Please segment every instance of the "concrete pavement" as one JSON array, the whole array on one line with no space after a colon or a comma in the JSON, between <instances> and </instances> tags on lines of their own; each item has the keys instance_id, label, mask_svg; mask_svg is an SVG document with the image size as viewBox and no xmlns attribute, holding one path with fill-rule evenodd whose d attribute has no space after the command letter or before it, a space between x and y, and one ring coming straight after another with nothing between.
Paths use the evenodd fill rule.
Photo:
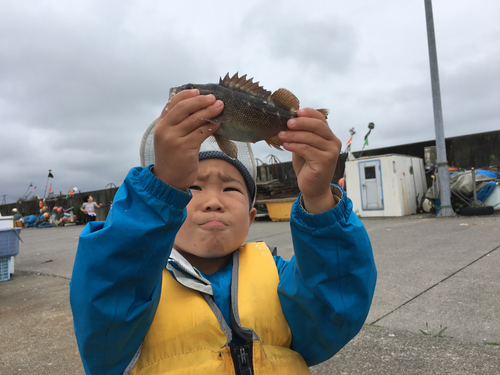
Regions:
<instances>
[{"instance_id":1,"label":"concrete pavement","mask_svg":"<svg viewBox=\"0 0 500 375\"><path fill-rule=\"evenodd\" d=\"M365 326L357 337L332 359L310 369L316 374L500 374L500 231L500 215L491 216L446 218L438 219L431 215L418 215L400 218L372 218L363 220L372 242L379 275L374 301ZM81 226L23 230L21 234L20 252L16 260L16 272L10 281L0 282L0 374L84 374L72 329L72 321L68 298L71 272ZM292 248L288 222L259 221L253 225L247 240L263 240L278 247L278 253L286 259L291 258ZM440 337L434 337L445 328Z\"/></svg>"}]
</instances>

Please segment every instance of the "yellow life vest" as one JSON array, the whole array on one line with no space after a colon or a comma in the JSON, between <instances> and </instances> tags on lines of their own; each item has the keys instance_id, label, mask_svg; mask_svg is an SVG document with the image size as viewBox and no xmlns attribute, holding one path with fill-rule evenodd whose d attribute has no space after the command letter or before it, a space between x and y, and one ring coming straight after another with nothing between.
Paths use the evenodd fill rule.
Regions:
<instances>
[{"instance_id":1,"label":"yellow life vest","mask_svg":"<svg viewBox=\"0 0 500 375\"><path fill-rule=\"evenodd\" d=\"M227 333L228 328L220 312L210 296L184 286L174 279L168 271L163 270L162 291L156 314L143 342L140 356L129 374L133 375L188 374L236 374ZM233 254L233 273L231 297L235 321L246 332L251 332L253 338L251 346L252 352L253 375L276 374L311 374L302 356L290 348L292 334L282 311L277 291L279 276L271 253L266 245L261 242L245 244Z\"/></svg>"}]
</instances>

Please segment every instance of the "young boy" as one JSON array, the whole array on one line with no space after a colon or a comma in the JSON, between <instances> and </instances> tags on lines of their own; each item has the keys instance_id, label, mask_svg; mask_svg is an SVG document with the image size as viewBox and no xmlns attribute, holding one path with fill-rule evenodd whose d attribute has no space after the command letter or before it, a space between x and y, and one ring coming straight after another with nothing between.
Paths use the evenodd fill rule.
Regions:
<instances>
[{"instance_id":1,"label":"young boy","mask_svg":"<svg viewBox=\"0 0 500 375\"><path fill-rule=\"evenodd\" d=\"M293 153L293 163L301 194L291 210L291 229L295 255L290 261L273 257L264 243L243 244L256 214L253 206L256 190L255 183L243 165L219 152L200 152L200 146L218 127L202 119L217 117L224 105L212 95L200 95L197 90L185 90L170 99L156 124L154 142L155 166L132 169L117 194L106 222L92 222L82 231L73 272L70 295L76 335L86 374L310 374L308 367L329 359L358 333L366 318L374 292L376 273L369 239L349 200L338 187L330 185L341 146L321 113L312 109L299 109L297 118L288 121L289 131L279 133L285 149Z\"/></svg>"}]
</instances>

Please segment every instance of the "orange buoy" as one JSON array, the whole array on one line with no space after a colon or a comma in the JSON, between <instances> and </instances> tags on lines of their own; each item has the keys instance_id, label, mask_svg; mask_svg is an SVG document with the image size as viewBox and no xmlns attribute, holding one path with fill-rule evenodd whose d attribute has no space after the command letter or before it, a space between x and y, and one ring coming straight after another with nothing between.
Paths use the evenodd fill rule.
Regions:
<instances>
[{"instance_id":1,"label":"orange buoy","mask_svg":"<svg viewBox=\"0 0 500 375\"><path fill-rule=\"evenodd\" d=\"M340 180L339 178L338 185L344 189L345 191L346 186L346 182L344 177L343 176Z\"/></svg>"}]
</instances>

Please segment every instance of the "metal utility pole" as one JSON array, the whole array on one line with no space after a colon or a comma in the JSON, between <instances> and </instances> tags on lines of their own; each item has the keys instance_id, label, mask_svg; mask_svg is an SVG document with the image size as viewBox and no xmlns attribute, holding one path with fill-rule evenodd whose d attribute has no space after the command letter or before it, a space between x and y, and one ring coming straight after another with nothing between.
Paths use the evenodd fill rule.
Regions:
<instances>
[{"instance_id":1,"label":"metal utility pole","mask_svg":"<svg viewBox=\"0 0 500 375\"><path fill-rule=\"evenodd\" d=\"M449 172L446 151L443 122L438 68L436 46L432 8L432 4L431 0L424 0L426 16L430 67L433 102L435 129L436 140L437 162L439 179L440 205L438 217L449 217L456 216L451 205L451 194L449 178Z\"/></svg>"}]
</instances>

